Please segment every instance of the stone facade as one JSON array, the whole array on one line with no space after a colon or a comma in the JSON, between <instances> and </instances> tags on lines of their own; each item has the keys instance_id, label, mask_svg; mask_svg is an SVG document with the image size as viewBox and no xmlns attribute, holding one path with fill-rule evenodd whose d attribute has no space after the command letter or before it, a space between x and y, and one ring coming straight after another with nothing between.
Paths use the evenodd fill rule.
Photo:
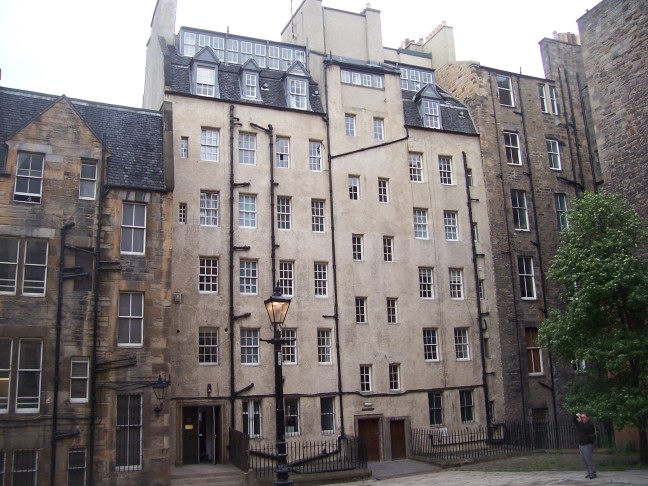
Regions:
<instances>
[{"instance_id":1,"label":"stone facade","mask_svg":"<svg viewBox=\"0 0 648 486\"><path fill-rule=\"evenodd\" d=\"M150 389L160 373L168 377L166 322L169 305L170 238L165 229L171 199L163 185L161 148L146 148L139 136L162 143L162 119L160 114L2 88L0 92L0 135L3 147L4 170L0 179L0 241L3 256L2 289L0 293L2 368L9 385L2 388L3 413L0 417L0 447L10 484L21 475L39 483L65 483L69 477L104 484L155 484L154 479L164 481L164 465L168 456L168 408L158 417L153 410L157 404ZM143 307L130 313L133 334L126 338L123 332L126 313L121 295L142 296ZM119 432L124 424L123 396L133 400L127 414L131 419L128 438ZM144 219L123 217L124 208L132 203L145 210ZM120 181L128 172L126 164L132 164L140 175L126 183ZM126 245L145 240L145 246L130 252ZM132 469L122 478L119 469ZM159 178L142 175L157 171Z\"/></svg>"},{"instance_id":2,"label":"stone facade","mask_svg":"<svg viewBox=\"0 0 648 486\"><path fill-rule=\"evenodd\" d=\"M648 3L644 0L631 0L617 1L603 0L578 20L581 41L585 75L600 159L606 190L619 193L644 217L648 217L648 204L645 197L645 186L648 146L648 142L645 135L647 128L646 108L648 104L648 89L644 81L648 72L645 53L648 49Z\"/></svg>"},{"instance_id":3,"label":"stone facade","mask_svg":"<svg viewBox=\"0 0 648 486\"><path fill-rule=\"evenodd\" d=\"M497 296L500 320L499 328L502 360L501 375L496 378L502 382L504 390L504 417L530 419L541 422L563 415L564 386L573 372L569 363L557 363L545 349L538 349L534 336L548 309L560 305L558 290L546 276L548 265L558 246L560 214L584 189L593 187L581 122L574 115L577 109L562 83L566 76L560 74L557 81L520 75L485 67L473 62L458 62L445 65L436 72L439 85L448 90L469 107L479 130L491 230Z\"/></svg>"}]
</instances>

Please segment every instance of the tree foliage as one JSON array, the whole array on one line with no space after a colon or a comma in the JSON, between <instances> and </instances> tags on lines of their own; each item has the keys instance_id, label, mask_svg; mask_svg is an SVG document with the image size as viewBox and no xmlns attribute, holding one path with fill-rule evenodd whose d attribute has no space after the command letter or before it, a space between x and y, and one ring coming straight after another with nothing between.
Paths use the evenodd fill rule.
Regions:
<instances>
[{"instance_id":1,"label":"tree foliage","mask_svg":"<svg viewBox=\"0 0 648 486\"><path fill-rule=\"evenodd\" d=\"M580 378L572 383L569 389L566 406L571 412L584 408L598 418L612 420L616 427L635 426L640 432L640 455L643 462L648 460L645 431L648 421L648 263L646 256L648 249L648 235L645 221L616 195L603 193L586 193L568 214L570 227L563 231L558 251L552 261L548 275L560 284L564 308L550 310L548 318L539 329L541 342L563 358L584 360L587 364Z\"/></svg>"}]
</instances>

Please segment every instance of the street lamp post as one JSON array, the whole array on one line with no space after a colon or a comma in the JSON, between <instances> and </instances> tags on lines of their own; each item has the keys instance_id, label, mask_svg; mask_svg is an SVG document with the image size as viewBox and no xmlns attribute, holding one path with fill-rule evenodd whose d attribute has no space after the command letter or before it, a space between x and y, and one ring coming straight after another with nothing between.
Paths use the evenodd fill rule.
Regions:
<instances>
[{"instance_id":1,"label":"street lamp post","mask_svg":"<svg viewBox=\"0 0 648 486\"><path fill-rule=\"evenodd\" d=\"M291 301L290 297L284 297L278 285L275 288L272 296L264 301L265 306L270 320L273 331L273 338L266 342L273 344L274 350L275 399L276 403L276 442L277 458L276 477L274 483L277 486L292 486L293 481L289 479L289 471L287 461L287 453L285 437L284 407L283 390L282 357L282 345L293 340L282 338L282 331L284 323Z\"/></svg>"}]
</instances>

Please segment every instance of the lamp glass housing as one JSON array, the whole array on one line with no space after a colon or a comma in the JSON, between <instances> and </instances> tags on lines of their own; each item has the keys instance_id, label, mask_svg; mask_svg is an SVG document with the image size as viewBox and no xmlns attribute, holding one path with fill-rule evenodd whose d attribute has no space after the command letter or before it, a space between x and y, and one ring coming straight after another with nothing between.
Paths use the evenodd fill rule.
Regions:
<instances>
[{"instance_id":1,"label":"lamp glass housing","mask_svg":"<svg viewBox=\"0 0 648 486\"><path fill-rule=\"evenodd\" d=\"M272 326L277 325L283 327L286 316L291 302L291 298L283 296L279 287L275 287L273 295L264 301L265 306Z\"/></svg>"}]
</instances>

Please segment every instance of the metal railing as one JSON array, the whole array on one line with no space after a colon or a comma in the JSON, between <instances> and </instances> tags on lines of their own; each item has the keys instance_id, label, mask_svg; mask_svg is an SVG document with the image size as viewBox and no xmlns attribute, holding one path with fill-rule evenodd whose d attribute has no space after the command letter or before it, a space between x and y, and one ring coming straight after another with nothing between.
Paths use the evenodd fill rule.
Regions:
<instances>
[{"instance_id":1,"label":"metal railing","mask_svg":"<svg viewBox=\"0 0 648 486\"><path fill-rule=\"evenodd\" d=\"M577 448L576 428L570 420L564 420L557 423L547 422L536 423L520 421L494 423L490 427L476 426L459 429L437 428L411 429L411 449L412 455L424 456L441 461L457 461L482 457L505 455L511 453L536 450ZM605 423L596 423L597 434L596 447L610 447L614 445L613 431Z\"/></svg>"},{"instance_id":2,"label":"metal railing","mask_svg":"<svg viewBox=\"0 0 648 486\"><path fill-rule=\"evenodd\" d=\"M286 443L288 464L291 473L306 474L329 472L365 468L367 464L363 442L358 437L339 437L326 441L303 441L297 442L293 441ZM249 467L254 470L257 477L270 477L274 474L276 466L276 448L274 444L250 444L248 459Z\"/></svg>"}]
</instances>

